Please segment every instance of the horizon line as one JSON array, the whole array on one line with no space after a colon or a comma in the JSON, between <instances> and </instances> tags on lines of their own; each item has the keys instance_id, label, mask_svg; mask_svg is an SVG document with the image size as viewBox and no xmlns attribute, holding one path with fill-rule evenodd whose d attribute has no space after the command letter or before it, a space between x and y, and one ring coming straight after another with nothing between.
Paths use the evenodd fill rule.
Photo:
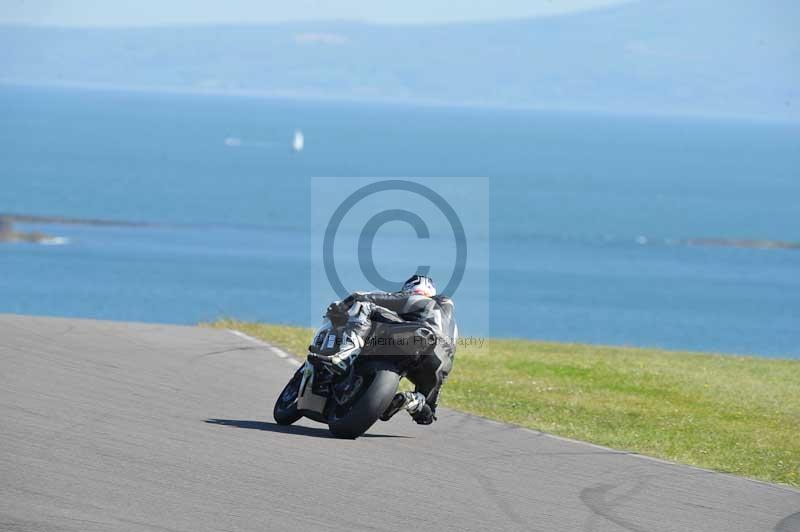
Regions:
<instances>
[{"instance_id":1,"label":"horizon line","mask_svg":"<svg viewBox=\"0 0 800 532\"><path fill-rule=\"evenodd\" d=\"M473 26L524 22L583 15L599 12L622 9L641 2L641 0L618 0L617 3L593 6L571 11L551 12L518 16L503 16L480 19L466 19L423 21L397 21L373 19L349 18L291 18L269 21L259 21L181 22L175 21L162 23L122 24L112 23L98 24L94 23L82 24L44 23L0 20L0 28L51 29L81 29L122 30L145 29L195 28L286 26L298 24L346 24L372 26L417 27Z\"/></svg>"},{"instance_id":2,"label":"horizon line","mask_svg":"<svg viewBox=\"0 0 800 532\"><path fill-rule=\"evenodd\" d=\"M282 91L251 89L225 89L199 88L188 86L152 85L134 85L72 81L35 82L0 77L0 89L5 87L96 91L101 92L119 92L180 95L191 95L203 97L223 97L289 101L294 102L337 103L373 105L384 105L447 109L512 111L572 115L591 115L603 117L644 118L672 120L688 119L713 122L739 122L795 126L800 125L800 116L793 117L760 114L704 113L688 110L659 111L636 109L628 111L606 108L570 106L518 105L495 102L454 101L431 98L404 98L334 95L325 95L300 91Z\"/></svg>"}]
</instances>

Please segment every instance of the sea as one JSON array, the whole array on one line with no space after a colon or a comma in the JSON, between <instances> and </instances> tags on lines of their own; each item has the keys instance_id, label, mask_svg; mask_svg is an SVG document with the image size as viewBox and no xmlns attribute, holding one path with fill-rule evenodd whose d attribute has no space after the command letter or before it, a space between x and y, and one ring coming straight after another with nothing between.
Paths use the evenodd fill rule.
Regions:
<instances>
[{"instance_id":1,"label":"sea","mask_svg":"<svg viewBox=\"0 0 800 532\"><path fill-rule=\"evenodd\" d=\"M312 177L320 176L377 178L478 176L488 178L488 288L454 296L462 335L477 329L478 315L489 318L484 332L490 336L800 358L800 250L794 247L800 240L800 128L799 124L701 118L618 116L590 113L297 100L217 95L7 86L0 88L0 214L40 217L13 224L16 231L38 231L58 238L48 243L0 243L0 313L192 324L224 317L311 326L318 309L310 308ZM296 129L303 131L305 148L297 153L289 147ZM391 260L420 264L417 256Z\"/></svg>"}]
</instances>

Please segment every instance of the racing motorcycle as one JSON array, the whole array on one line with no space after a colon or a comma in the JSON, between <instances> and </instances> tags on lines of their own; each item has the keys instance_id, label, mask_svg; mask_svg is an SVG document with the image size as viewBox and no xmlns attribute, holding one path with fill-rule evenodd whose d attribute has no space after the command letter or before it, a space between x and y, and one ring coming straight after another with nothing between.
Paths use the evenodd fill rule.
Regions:
<instances>
[{"instance_id":1,"label":"racing motorcycle","mask_svg":"<svg viewBox=\"0 0 800 532\"><path fill-rule=\"evenodd\" d=\"M339 375L331 369L331 357L339 351L346 324L346 316L338 319L329 313L319 330L315 333L305 362L294 374L277 399L273 412L275 422L288 426L303 417L328 425L330 432L336 437L354 439L366 432L388 408L397 391L400 380L420 362L421 358L432 351L437 341L435 333L423 324L403 321L376 322L370 335L360 353L344 375Z\"/></svg>"}]
</instances>

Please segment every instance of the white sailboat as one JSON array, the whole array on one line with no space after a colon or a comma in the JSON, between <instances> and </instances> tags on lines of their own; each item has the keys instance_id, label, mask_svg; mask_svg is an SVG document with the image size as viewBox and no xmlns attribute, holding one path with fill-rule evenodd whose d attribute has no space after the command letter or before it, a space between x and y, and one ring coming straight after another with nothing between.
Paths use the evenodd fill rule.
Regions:
<instances>
[{"instance_id":1,"label":"white sailboat","mask_svg":"<svg viewBox=\"0 0 800 532\"><path fill-rule=\"evenodd\" d=\"M304 137L302 131L298 130L295 131L292 143L292 147L293 151L298 152L302 151L304 147Z\"/></svg>"}]
</instances>

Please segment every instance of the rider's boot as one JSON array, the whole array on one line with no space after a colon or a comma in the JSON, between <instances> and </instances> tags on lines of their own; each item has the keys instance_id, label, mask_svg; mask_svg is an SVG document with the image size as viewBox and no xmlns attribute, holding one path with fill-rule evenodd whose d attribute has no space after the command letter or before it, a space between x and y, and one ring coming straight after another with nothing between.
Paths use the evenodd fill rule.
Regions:
<instances>
[{"instance_id":1,"label":"rider's boot","mask_svg":"<svg viewBox=\"0 0 800 532\"><path fill-rule=\"evenodd\" d=\"M383 421L387 421L402 409L406 409L412 416L422 410L426 402L425 396L418 392L407 392L396 393L389 406L386 410L379 418Z\"/></svg>"}]
</instances>

